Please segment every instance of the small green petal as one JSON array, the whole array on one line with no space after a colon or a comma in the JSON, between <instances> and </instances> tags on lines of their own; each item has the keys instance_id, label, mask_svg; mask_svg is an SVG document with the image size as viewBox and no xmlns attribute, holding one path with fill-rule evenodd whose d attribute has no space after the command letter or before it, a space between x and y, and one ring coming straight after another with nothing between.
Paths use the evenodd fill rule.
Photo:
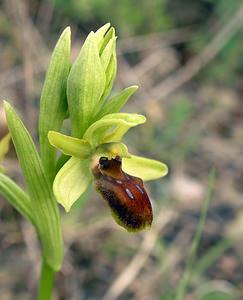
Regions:
<instances>
[{"instance_id":1,"label":"small green petal","mask_svg":"<svg viewBox=\"0 0 243 300\"><path fill-rule=\"evenodd\" d=\"M91 125L87 130L84 135L84 139L88 140L92 144L90 145L96 146L100 144L112 142L119 142L127 131L132 127L142 124L146 121L145 116L136 114L128 113L115 113L113 114L109 114L105 116Z\"/></svg>"},{"instance_id":2,"label":"small green petal","mask_svg":"<svg viewBox=\"0 0 243 300\"><path fill-rule=\"evenodd\" d=\"M81 194L85 192L91 181L91 176L89 168L90 162L89 160L81 160L77 158L72 157L60 170L54 180L53 187L54 194L58 202L65 208L66 212L68 212L73 204L77 201Z\"/></svg>"},{"instance_id":3,"label":"small green petal","mask_svg":"<svg viewBox=\"0 0 243 300\"><path fill-rule=\"evenodd\" d=\"M88 158L90 155L92 150L90 144L85 140L80 139L69 136L53 131L49 131L48 136L49 141L51 145L61 150L64 154L82 159Z\"/></svg>"},{"instance_id":4,"label":"small green petal","mask_svg":"<svg viewBox=\"0 0 243 300\"><path fill-rule=\"evenodd\" d=\"M108 144L103 144L98 147L95 153L97 155L101 157L102 156L106 157L109 159L115 158L117 156L123 157L127 157L127 158L131 157L125 144L121 143L106 143Z\"/></svg>"},{"instance_id":5,"label":"small green petal","mask_svg":"<svg viewBox=\"0 0 243 300\"><path fill-rule=\"evenodd\" d=\"M140 177L143 181L147 181L157 179L164 176L168 173L168 169L166 165L163 163L159 161L146 158L132 155L132 157L130 158L123 158L122 163L122 167L123 171L133 176Z\"/></svg>"}]
</instances>

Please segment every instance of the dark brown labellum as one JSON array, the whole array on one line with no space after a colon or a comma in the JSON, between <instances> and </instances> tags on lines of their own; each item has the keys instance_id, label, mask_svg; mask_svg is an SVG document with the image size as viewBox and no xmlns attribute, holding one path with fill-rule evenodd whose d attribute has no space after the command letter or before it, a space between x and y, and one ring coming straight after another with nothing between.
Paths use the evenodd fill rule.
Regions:
<instances>
[{"instance_id":1,"label":"dark brown labellum","mask_svg":"<svg viewBox=\"0 0 243 300\"><path fill-rule=\"evenodd\" d=\"M109 159L105 157L101 157L99 160L99 164L93 169L93 174L95 178L95 185L97 190L103 197L109 205L113 215L117 223L125 228L129 231L139 231L151 226L153 217L151 204L148 196L143 184L143 181L139 178L130 175L122 171L122 162L121 158L117 156L115 159Z\"/></svg>"}]
</instances>

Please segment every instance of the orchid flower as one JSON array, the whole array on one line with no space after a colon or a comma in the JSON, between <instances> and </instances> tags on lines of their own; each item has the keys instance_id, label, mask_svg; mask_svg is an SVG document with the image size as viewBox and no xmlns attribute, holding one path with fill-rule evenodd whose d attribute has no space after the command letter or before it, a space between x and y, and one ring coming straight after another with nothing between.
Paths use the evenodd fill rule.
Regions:
<instances>
[{"instance_id":1,"label":"orchid flower","mask_svg":"<svg viewBox=\"0 0 243 300\"><path fill-rule=\"evenodd\" d=\"M63 205L66 211L69 211L74 202L85 192L91 182L94 181L97 188L100 192L99 186L103 180L103 196L109 203L116 221L127 229L134 231L140 230L151 225L152 219L152 211L147 212L150 206L150 201L142 201L144 197L140 196L147 194L143 190L143 184L137 185L137 193L132 191L132 186L127 183L131 174L130 181L132 182L133 177L139 177L144 181L161 178L167 173L167 169L166 165L158 161L132 155L128 151L127 146L120 142L122 137L130 128L145 122L145 117L137 114L118 113L108 114L92 124L86 131L82 140L53 131L49 132L48 137L51 144L63 152L63 154L72 156L64 165L56 175L53 186L53 191L58 202ZM107 160L114 162L117 158L121 158L123 174L120 173L120 168L111 167L108 182L110 184L104 183L104 177L107 177L107 170L102 172L102 165L99 158L107 158ZM112 206L110 197L104 195L106 191L111 194L112 186L115 190L115 185L121 185L125 191L127 197L122 197L122 194L114 196L117 203ZM101 170L99 178L97 175L97 166ZM110 182L114 179L113 186ZM120 205L120 209L117 209L118 204ZM136 215L139 210L139 216ZM124 171L127 176L124 176Z\"/></svg>"}]
</instances>

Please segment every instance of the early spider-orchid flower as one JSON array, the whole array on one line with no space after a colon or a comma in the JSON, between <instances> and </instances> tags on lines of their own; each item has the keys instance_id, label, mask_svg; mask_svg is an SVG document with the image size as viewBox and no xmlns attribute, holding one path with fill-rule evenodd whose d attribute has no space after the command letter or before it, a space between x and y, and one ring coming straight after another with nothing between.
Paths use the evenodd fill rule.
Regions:
<instances>
[{"instance_id":1,"label":"early spider-orchid flower","mask_svg":"<svg viewBox=\"0 0 243 300\"><path fill-rule=\"evenodd\" d=\"M145 117L137 114L119 113L113 114L108 114L92 124L86 131L82 139L76 138L52 131L48 133L49 142L65 154L71 157L64 165L56 175L53 186L54 193L58 202L63 205L66 211L69 211L74 202L85 192L91 182L94 181L95 186L109 205L117 223L130 231L138 231L150 227L152 220L152 210L149 198L143 186L143 181L155 179L162 177L167 174L167 169L166 165L158 161L129 154L127 147L120 142L123 136L130 128L145 122Z\"/></svg>"}]
</instances>

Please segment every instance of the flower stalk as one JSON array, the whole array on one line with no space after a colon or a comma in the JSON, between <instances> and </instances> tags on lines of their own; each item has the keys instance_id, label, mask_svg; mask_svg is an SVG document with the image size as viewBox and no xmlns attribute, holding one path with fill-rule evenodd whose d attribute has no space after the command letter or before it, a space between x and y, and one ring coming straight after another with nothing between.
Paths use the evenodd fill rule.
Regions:
<instances>
[{"instance_id":1,"label":"flower stalk","mask_svg":"<svg viewBox=\"0 0 243 300\"><path fill-rule=\"evenodd\" d=\"M38 289L37 300L44 300L51 299L53 286L54 285L55 275L55 271L47 264L46 263L44 259L42 262L40 278L39 285Z\"/></svg>"}]
</instances>

